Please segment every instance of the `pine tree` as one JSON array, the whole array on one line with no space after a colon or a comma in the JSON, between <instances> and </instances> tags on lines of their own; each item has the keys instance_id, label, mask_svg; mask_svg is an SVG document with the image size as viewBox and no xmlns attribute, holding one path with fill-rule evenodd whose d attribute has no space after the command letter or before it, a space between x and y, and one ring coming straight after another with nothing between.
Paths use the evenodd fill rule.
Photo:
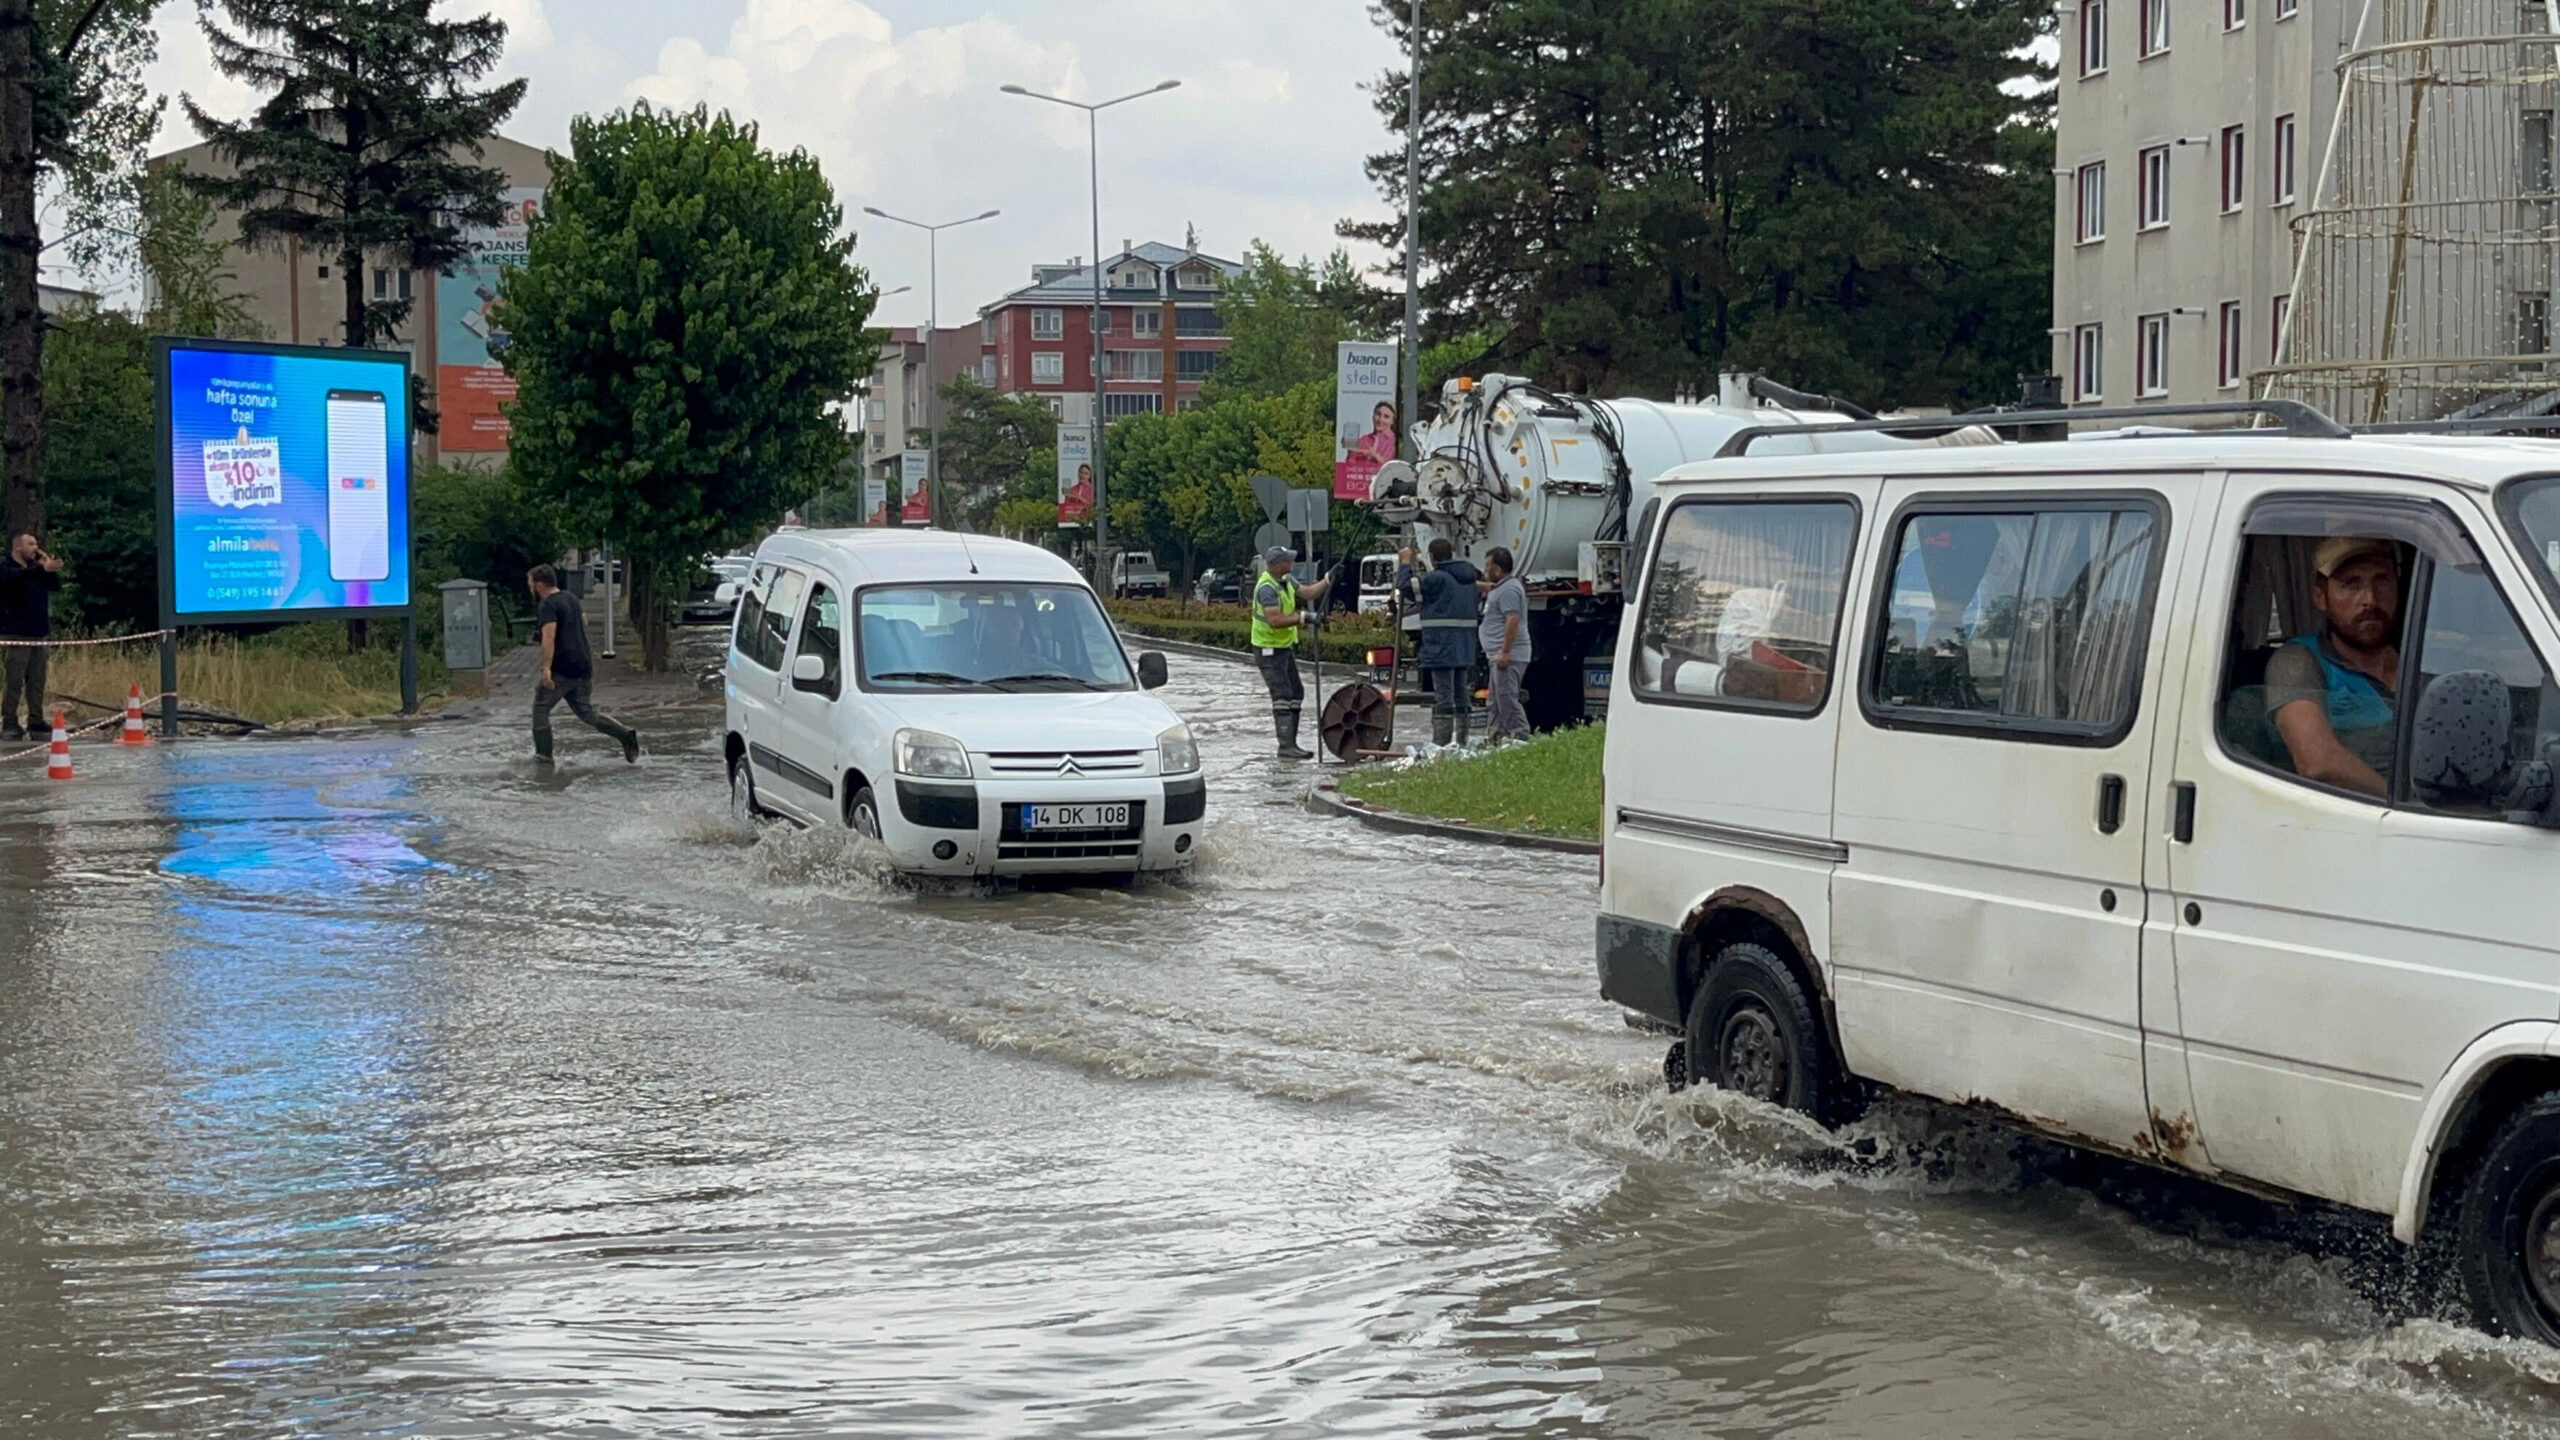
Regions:
<instances>
[{"instance_id":1,"label":"pine tree","mask_svg":"<svg viewBox=\"0 0 2560 1440\"><path fill-rule=\"evenodd\" d=\"M2017 370L2045 368L2051 221L2051 70L2029 48L2055 25L2051 0L1424 0L1421 230L1426 300L1435 337L1481 329L1495 338L1485 362L1578 390L1707 391L1718 369L1743 368L1876 404L2005 399ZM1402 143L1369 164L1398 218L1342 231L1401 251ZM1379 85L1378 108L1401 143L1406 90L1400 74ZM1388 3L1379 12L1403 49L1407 6Z\"/></svg>"},{"instance_id":2,"label":"pine tree","mask_svg":"<svg viewBox=\"0 0 2560 1440\"><path fill-rule=\"evenodd\" d=\"M235 174L190 176L190 185L237 214L241 237L249 245L282 243L288 236L337 262L345 294L344 344L362 347L394 338L409 316L409 300L367 302L365 262L375 256L409 269L436 270L463 256L462 226L498 223L505 172L479 163L485 142L520 103L526 81L472 88L499 60L507 27L495 18L435 19L434 0L223 0L228 28L208 13L203 22L218 69L270 95L247 120L218 119L184 96L182 108Z\"/></svg>"}]
</instances>

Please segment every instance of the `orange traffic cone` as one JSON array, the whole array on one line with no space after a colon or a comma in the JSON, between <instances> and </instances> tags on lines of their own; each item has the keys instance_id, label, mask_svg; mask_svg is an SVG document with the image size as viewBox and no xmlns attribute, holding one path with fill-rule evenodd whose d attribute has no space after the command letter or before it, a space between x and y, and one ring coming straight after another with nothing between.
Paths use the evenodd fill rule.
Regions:
<instances>
[{"instance_id":1,"label":"orange traffic cone","mask_svg":"<svg viewBox=\"0 0 2560 1440\"><path fill-rule=\"evenodd\" d=\"M49 749L48 780L68 781L74 778L70 754L68 733L62 712L58 709L55 716Z\"/></svg>"},{"instance_id":2,"label":"orange traffic cone","mask_svg":"<svg viewBox=\"0 0 2560 1440\"><path fill-rule=\"evenodd\" d=\"M147 745L151 743L151 737L144 721L138 684L131 684L129 688L122 729L118 738L118 743L128 745Z\"/></svg>"}]
</instances>

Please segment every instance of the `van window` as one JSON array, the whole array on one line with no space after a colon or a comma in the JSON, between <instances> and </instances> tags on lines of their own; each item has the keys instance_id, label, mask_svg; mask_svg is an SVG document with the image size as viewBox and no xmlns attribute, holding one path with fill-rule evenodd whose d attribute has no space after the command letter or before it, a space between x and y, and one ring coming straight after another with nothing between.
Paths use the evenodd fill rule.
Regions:
<instances>
[{"instance_id":1,"label":"van window","mask_svg":"<svg viewBox=\"0 0 2560 1440\"><path fill-rule=\"evenodd\" d=\"M2449 797L2403 772L2418 698L2438 679L2461 671L2493 674L2506 691L2509 763L2516 768L2537 757L2560 718L2552 681L2471 540L2448 512L2429 504L2358 497L2278 496L2261 503L2248 519L2215 725L2225 750L2280 775L2356 798L2463 814L2501 813L2485 796Z\"/></svg>"},{"instance_id":2,"label":"van window","mask_svg":"<svg viewBox=\"0 0 2560 1440\"><path fill-rule=\"evenodd\" d=\"M860 675L866 689L889 691L1023 692L1133 689L1135 682L1109 623L1085 586L997 582L962 582L932 585L873 586L857 593Z\"/></svg>"},{"instance_id":3,"label":"van window","mask_svg":"<svg viewBox=\"0 0 2560 1440\"><path fill-rule=\"evenodd\" d=\"M805 577L796 571L775 567L761 572L742 606L737 631L737 650L744 658L767 670L779 671L782 667L792 619L806 584ZM756 607L751 618L747 611L749 606Z\"/></svg>"},{"instance_id":4,"label":"van window","mask_svg":"<svg viewBox=\"0 0 2560 1440\"><path fill-rule=\"evenodd\" d=\"M1857 523L1856 507L1844 500L1828 499L1788 502L1688 501L1671 508L1645 589L1632 685L1639 698L1694 703L1723 703L1801 713L1817 712L1828 698L1841 605Z\"/></svg>"},{"instance_id":5,"label":"van window","mask_svg":"<svg viewBox=\"0 0 2560 1440\"><path fill-rule=\"evenodd\" d=\"M813 587L808 605L802 621L794 655L818 655L825 667L822 679L800 688L835 699L841 694L841 635L838 600L832 588L822 583Z\"/></svg>"},{"instance_id":6,"label":"van window","mask_svg":"<svg viewBox=\"0 0 2560 1440\"><path fill-rule=\"evenodd\" d=\"M1878 718L1892 724L1999 730L2073 738L2100 739L2130 723L2138 695L2142 651L2156 568L2158 522L2152 510L2123 501L1998 510L1918 511L1905 515L1898 532L1873 666L1871 702Z\"/></svg>"}]
</instances>

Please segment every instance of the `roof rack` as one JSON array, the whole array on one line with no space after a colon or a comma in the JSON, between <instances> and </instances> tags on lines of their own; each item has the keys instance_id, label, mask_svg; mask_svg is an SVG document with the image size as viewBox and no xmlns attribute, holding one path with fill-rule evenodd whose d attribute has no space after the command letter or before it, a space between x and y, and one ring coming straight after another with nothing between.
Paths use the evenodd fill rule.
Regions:
<instances>
[{"instance_id":1,"label":"roof rack","mask_svg":"<svg viewBox=\"0 0 2560 1440\"><path fill-rule=\"evenodd\" d=\"M2425 421L2379 423L2352 427L2355 433L2361 435L2488 434L2516 431L2545 431L2560 430L2560 415L2532 416L2484 416L2449 418Z\"/></svg>"},{"instance_id":2,"label":"roof rack","mask_svg":"<svg viewBox=\"0 0 2560 1440\"><path fill-rule=\"evenodd\" d=\"M1745 456L1754 441L1775 436L1864 432L1950 431L1978 425L2000 428L2041 424L2073 424L2093 421L2152 422L2175 417L2249 416L2275 420L2286 435L2298 438L2345 439L2356 433L2311 406L2289 399L2111 408L1991 412L1960 416L1922 416L1814 426L1796 424L1747 427L1734 433L1719 447L1715 459Z\"/></svg>"}]
</instances>

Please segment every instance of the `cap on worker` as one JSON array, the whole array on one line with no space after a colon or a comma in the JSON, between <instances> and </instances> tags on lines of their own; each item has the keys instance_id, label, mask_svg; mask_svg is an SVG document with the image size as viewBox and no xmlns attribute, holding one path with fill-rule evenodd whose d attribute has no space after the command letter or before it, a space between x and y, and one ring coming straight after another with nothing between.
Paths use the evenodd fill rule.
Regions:
<instances>
[{"instance_id":1,"label":"cap on worker","mask_svg":"<svg viewBox=\"0 0 2560 1440\"><path fill-rule=\"evenodd\" d=\"M2369 555L2378 555L2397 564L2396 548L2390 540L2372 536L2333 536L2324 540L2316 550L2314 565L2316 575L2325 579L2350 562Z\"/></svg>"},{"instance_id":2,"label":"cap on worker","mask_svg":"<svg viewBox=\"0 0 2560 1440\"><path fill-rule=\"evenodd\" d=\"M1264 551L1262 557L1263 563L1267 565L1283 562L1294 562L1296 558L1295 552L1286 546L1271 546Z\"/></svg>"}]
</instances>

